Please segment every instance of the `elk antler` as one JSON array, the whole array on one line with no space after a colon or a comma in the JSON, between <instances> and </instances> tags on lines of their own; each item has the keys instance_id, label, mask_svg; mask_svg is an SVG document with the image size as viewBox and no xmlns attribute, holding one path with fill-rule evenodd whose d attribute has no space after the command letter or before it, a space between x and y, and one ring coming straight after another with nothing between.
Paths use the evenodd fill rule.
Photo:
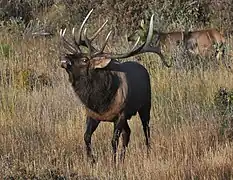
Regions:
<instances>
[{"instance_id":1,"label":"elk antler","mask_svg":"<svg viewBox=\"0 0 233 180\"><path fill-rule=\"evenodd\" d=\"M84 41L81 39L83 28L90 16L93 11L93 8L87 15L82 23L80 29L79 27L78 35L78 39L76 40L74 32L75 28L74 27L72 32L73 36L73 39L75 44L79 49L81 53L81 51L79 47L81 45L87 47L88 47L89 51L90 56L91 55L93 51L97 51L91 44L92 42L103 29L107 23L108 21L107 19L100 28L93 34L91 38L87 38L87 30L85 27L84 32Z\"/></svg>"},{"instance_id":2,"label":"elk antler","mask_svg":"<svg viewBox=\"0 0 233 180\"><path fill-rule=\"evenodd\" d=\"M61 42L64 47L68 50L70 51L68 52L75 53L76 53L77 49L70 43L69 42L69 41L65 39L64 34L65 36L66 29L62 30L61 28L60 33L60 38L63 40Z\"/></svg>"},{"instance_id":3,"label":"elk antler","mask_svg":"<svg viewBox=\"0 0 233 180\"><path fill-rule=\"evenodd\" d=\"M93 51L97 52L95 54L99 51L98 50L94 48L91 44L93 41L102 30L105 26L107 24L108 20L106 20L102 26L93 34L91 38L88 38L87 35L87 28L85 28L83 33L84 37L84 42L82 39L80 43L80 44L86 47L88 47L89 51L89 55L91 56Z\"/></svg>"},{"instance_id":4,"label":"elk antler","mask_svg":"<svg viewBox=\"0 0 233 180\"><path fill-rule=\"evenodd\" d=\"M100 54L106 54L103 52L107 44L109 38L112 32L111 30L106 37L103 45L101 46L103 47L92 56L102 55Z\"/></svg>"},{"instance_id":5,"label":"elk antler","mask_svg":"<svg viewBox=\"0 0 233 180\"><path fill-rule=\"evenodd\" d=\"M74 46L65 39L64 36L66 29L60 31L60 35L64 43L64 46L72 53L82 53L81 50L80 46L84 46L88 48L89 50L89 56L92 57L99 56L103 56L112 59L117 59L130 57L139 54L147 52L152 52L157 53L160 57L165 66L170 67L167 62L166 62L164 57L161 52L161 50L159 46L152 47L150 44L152 39L153 33L153 21L154 15L151 16L149 29L148 32L146 41L141 45L138 48L137 46L139 42L140 38L140 36L133 47L130 51L123 54L113 54L105 53L103 52L105 47L106 47L108 40L111 34L111 30L108 34L101 49L99 50L98 50L91 44L92 42L106 25L108 21L107 21L93 34L91 38L87 38L87 31L86 27L83 33L83 29L88 19L93 11L93 8L87 15L81 25L78 32L77 39L76 38L74 32L75 32L75 28L73 28L72 32L74 44L76 46ZM82 40L82 31L84 36L84 40ZM159 38L158 36L156 42L160 39Z\"/></svg>"},{"instance_id":6,"label":"elk antler","mask_svg":"<svg viewBox=\"0 0 233 180\"><path fill-rule=\"evenodd\" d=\"M167 62L166 62L164 57L159 46L154 47L150 46L151 40L152 40L153 32L153 22L154 14L151 16L149 28L146 41L143 44L138 47L137 46L140 40L140 36L137 40L133 47L130 51L123 54L113 54L115 55L109 54L105 54L106 57L113 59L118 59L130 57L135 55L140 54L147 52L152 52L157 53L160 57L162 61L165 65L165 66L170 67ZM159 39L159 37L157 37L156 41L156 45Z\"/></svg>"},{"instance_id":7,"label":"elk antler","mask_svg":"<svg viewBox=\"0 0 233 180\"><path fill-rule=\"evenodd\" d=\"M108 20L106 20L100 28L89 38L87 38L86 31L88 30L84 29L84 40L82 40L82 34L84 26L89 18L92 12L93 12L93 8L87 15L83 21L78 31L77 38L76 40L75 31L75 26L72 30L73 41L74 45L73 45L66 39L65 39L64 35L66 31L66 29L62 30L60 30L60 36L63 41L63 43L66 49L70 51L72 53L82 53L80 46L84 46L88 48L89 50L89 54L92 54L93 51L96 52L98 51L95 47L90 44L93 42L93 41L102 30L105 26L107 24Z\"/></svg>"}]
</instances>

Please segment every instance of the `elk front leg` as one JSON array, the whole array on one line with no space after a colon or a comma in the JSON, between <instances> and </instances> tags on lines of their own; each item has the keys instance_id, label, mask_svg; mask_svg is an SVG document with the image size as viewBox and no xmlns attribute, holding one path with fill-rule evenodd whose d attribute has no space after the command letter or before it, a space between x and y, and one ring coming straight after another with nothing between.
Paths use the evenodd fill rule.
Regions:
<instances>
[{"instance_id":1,"label":"elk front leg","mask_svg":"<svg viewBox=\"0 0 233 180\"><path fill-rule=\"evenodd\" d=\"M112 141L113 156L113 160L115 164L116 162L116 157L117 149L119 142L119 138L122 131L122 129L126 120L124 116L125 115L121 115L114 123L114 129Z\"/></svg>"},{"instance_id":2,"label":"elk front leg","mask_svg":"<svg viewBox=\"0 0 233 180\"><path fill-rule=\"evenodd\" d=\"M98 126L100 122L101 121L98 121L94 119L90 118L92 117L87 117L86 124L86 130L84 135L84 139L86 146L87 157L90 158L91 158L93 163L95 162L95 160L92 153L91 144L91 137L93 133L96 129Z\"/></svg>"}]
</instances>

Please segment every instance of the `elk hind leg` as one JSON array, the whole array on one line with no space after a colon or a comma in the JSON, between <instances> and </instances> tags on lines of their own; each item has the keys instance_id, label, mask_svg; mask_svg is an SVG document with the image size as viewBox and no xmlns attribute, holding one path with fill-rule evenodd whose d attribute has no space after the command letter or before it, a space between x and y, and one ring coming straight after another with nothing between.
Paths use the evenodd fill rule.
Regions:
<instances>
[{"instance_id":1,"label":"elk hind leg","mask_svg":"<svg viewBox=\"0 0 233 180\"><path fill-rule=\"evenodd\" d=\"M150 129L149 125L150 117L150 106L145 106L141 108L138 112L143 126L143 130L144 132L145 138L147 149L147 154L149 154L150 148Z\"/></svg>"},{"instance_id":2,"label":"elk hind leg","mask_svg":"<svg viewBox=\"0 0 233 180\"><path fill-rule=\"evenodd\" d=\"M127 121L125 121L122 131L122 135L123 147L121 154L121 157L120 157L122 161L124 161L126 148L127 148L129 143L131 131Z\"/></svg>"}]
</instances>

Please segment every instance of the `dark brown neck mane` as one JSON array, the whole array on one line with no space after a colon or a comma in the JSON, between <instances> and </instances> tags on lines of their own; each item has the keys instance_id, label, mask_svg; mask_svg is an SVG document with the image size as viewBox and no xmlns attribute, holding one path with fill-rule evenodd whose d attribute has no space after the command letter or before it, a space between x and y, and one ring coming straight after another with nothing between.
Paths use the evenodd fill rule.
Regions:
<instances>
[{"instance_id":1,"label":"dark brown neck mane","mask_svg":"<svg viewBox=\"0 0 233 180\"><path fill-rule=\"evenodd\" d=\"M99 70L94 70L89 72L88 75L79 76L78 78L74 78L72 85L75 92L86 107L97 113L102 113L108 110L108 108L112 102L120 85L120 80L118 76L113 74L112 72L108 70L101 69Z\"/></svg>"}]
</instances>

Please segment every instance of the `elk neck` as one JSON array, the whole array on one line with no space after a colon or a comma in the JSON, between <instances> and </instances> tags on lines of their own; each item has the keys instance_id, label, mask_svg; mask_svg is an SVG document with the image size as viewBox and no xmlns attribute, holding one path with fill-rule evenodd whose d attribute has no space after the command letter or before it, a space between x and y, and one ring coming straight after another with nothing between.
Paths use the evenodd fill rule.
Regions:
<instances>
[{"instance_id":1,"label":"elk neck","mask_svg":"<svg viewBox=\"0 0 233 180\"><path fill-rule=\"evenodd\" d=\"M91 110L97 113L102 113L108 110L112 102L115 98L114 98L118 89L120 86L120 78L115 74L109 70L103 69L97 69L89 72L88 75L84 75L80 76L77 78L75 78L72 84L74 90L84 105Z\"/></svg>"}]
</instances>

